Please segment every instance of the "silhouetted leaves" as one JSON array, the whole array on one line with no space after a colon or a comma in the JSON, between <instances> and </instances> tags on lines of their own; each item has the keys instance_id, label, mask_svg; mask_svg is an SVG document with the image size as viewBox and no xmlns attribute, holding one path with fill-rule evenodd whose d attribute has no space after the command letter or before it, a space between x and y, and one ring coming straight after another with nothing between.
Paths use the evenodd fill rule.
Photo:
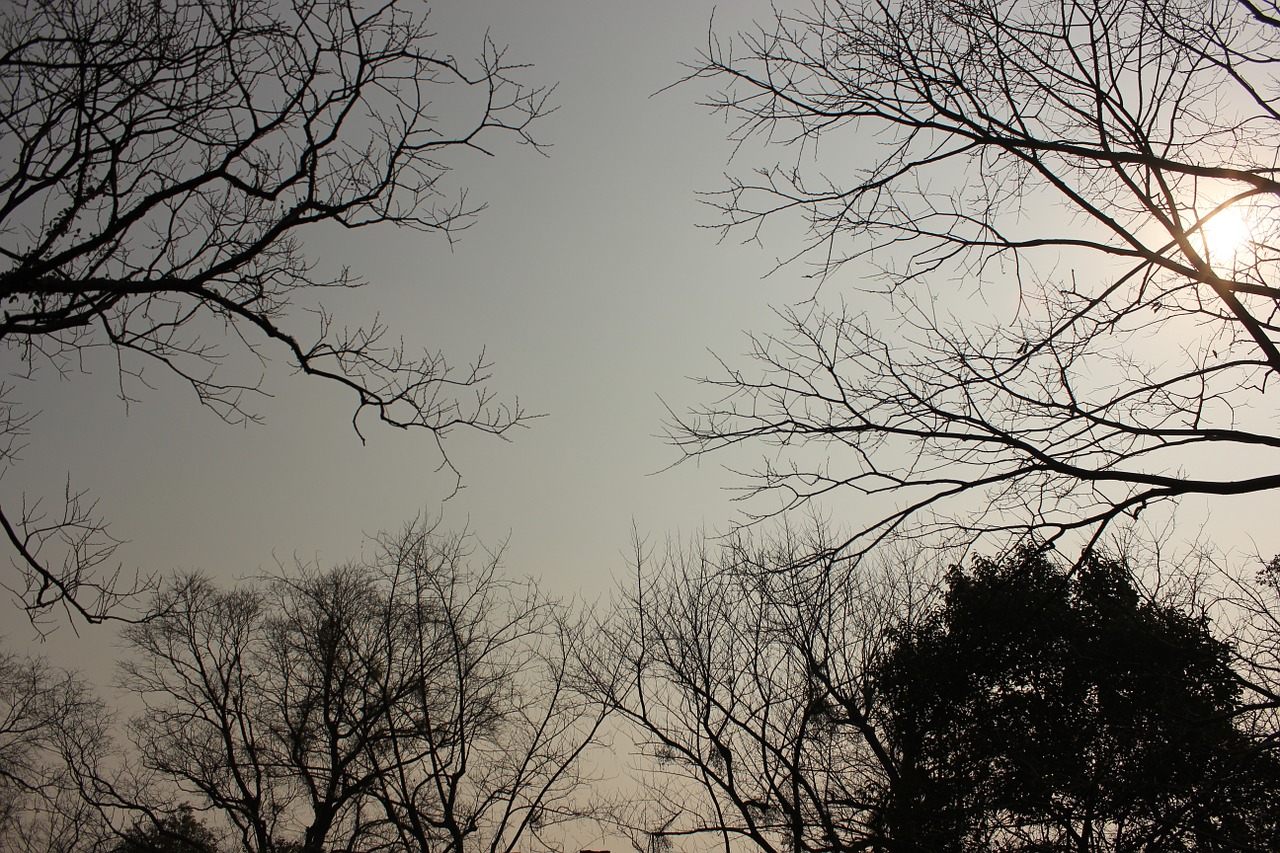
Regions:
<instances>
[{"instance_id":1,"label":"silhouetted leaves","mask_svg":"<svg viewBox=\"0 0 1280 853\"><path fill-rule=\"evenodd\" d=\"M944 605L925 622L906 631L877 669L877 682L890 710L888 730L901 769L884 817L890 835L926 850L951 851L992 849L1197 850L1266 848L1280 842L1280 826L1270 804L1280 789L1280 764L1236 728L1241 686L1231 667L1230 647L1213 637L1205 621L1141 597L1124 562L1094 556L1071 572L1055 564L1043 550L1027 548L1001 560L977 559L969 571L952 570Z\"/></svg>"},{"instance_id":2,"label":"silhouetted leaves","mask_svg":"<svg viewBox=\"0 0 1280 853\"><path fill-rule=\"evenodd\" d=\"M1204 615L1146 595L1123 560L1094 555L1071 567L1041 548L1023 548L997 558L976 558L969 568L930 569L927 552L906 550L878 563L812 559L827 543L820 530L805 540L788 531L774 541L736 536L715 549L671 550L655 560L639 547L636 572L586 666L598 694L629 726L648 761L641 792L617 810L637 841L704 836L769 853L829 853L851 849L887 853L1134 853L1274 850L1280 842L1280 764L1265 695L1245 681L1231 645L1216 637Z\"/></svg>"},{"instance_id":3,"label":"silhouetted leaves","mask_svg":"<svg viewBox=\"0 0 1280 853\"><path fill-rule=\"evenodd\" d=\"M174 816L163 818L156 824L146 828L138 827L131 831L113 848L112 853L218 853L222 850L216 833L197 817L190 805L181 806Z\"/></svg>"}]
</instances>

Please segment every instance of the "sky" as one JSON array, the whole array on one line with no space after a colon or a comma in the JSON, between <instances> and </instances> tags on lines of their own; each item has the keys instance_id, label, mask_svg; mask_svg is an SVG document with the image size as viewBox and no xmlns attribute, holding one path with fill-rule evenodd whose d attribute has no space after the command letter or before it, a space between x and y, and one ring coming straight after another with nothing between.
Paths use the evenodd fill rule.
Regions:
<instances>
[{"instance_id":1,"label":"sky","mask_svg":"<svg viewBox=\"0 0 1280 853\"><path fill-rule=\"evenodd\" d=\"M58 497L66 480L91 491L124 546L117 552L126 569L203 571L225 583L273 571L298 559L331 566L359 556L371 535L425 512L451 528L468 527L489 544L507 543L505 565L512 575L537 577L552 595L604 601L626 562L633 528L653 540L724 531L743 516L728 487L740 483L715 460L672 466L680 456L662 437L668 407L680 413L709 397L691 378L716 373L715 352L732 360L748 349L744 331L777 328L773 309L811 297L814 287L795 266L764 277L796 244L786 222L770 228L763 246L698 227L716 221L697 193L722 187L724 172L750 169L758 152L735 153L724 121L696 103L708 93L695 82L670 88L705 43L714 13L716 33L728 35L769 14L768 3L740 0L718 7L710 0L441 0L431 12L441 49L460 57L478 52L485 32L519 61L531 63L528 80L556 87L552 100L559 108L535 127L548 155L509 145L455 160L454 180L490 206L451 248L444 239L390 228L307 234L309 256L325 271L347 266L370 283L363 290L327 296L324 304L353 325L379 314L410 346L441 350L460 365L483 349L494 364L493 390L544 416L504 441L455 431L446 441L465 488L443 503L453 484L427 436L368 425L363 445L350 424L351 401L338 388L293 374L281 352L270 349L262 425L240 428L224 425L172 377L148 373L155 386L125 410L107 363L89 363L93 373L63 381L47 373L22 393L41 412L20 465L0 485L7 497L24 492ZM109 628L61 629L42 642L15 607L0 608L0 636L105 681L118 651ZM1227 512L1236 525L1224 535L1245 543L1257 523ZM1198 519L1204 506L1190 502L1183 514ZM856 163L857 140L846 154Z\"/></svg>"},{"instance_id":2,"label":"sky","mask_svg":"<svg viewBox=\"0 0 1280 853\"><path fill-rule=\"evenodd\" d=\"M745 245L698 226L715 220L696 192L717 189L733 152L724 122L695 103L706 91L690 84L666 91L705 42L714 11L717 30L739 29L769 6L744 2L717 10L713 2L679 0L645 3L579 0L445 0L431 8L438 48L461 57L478 51L485 32L517 61L532 63L526 79L555 87L557 110L534 128L548 153L499 143L493 156L455 158L452 179L489 207L452 247L441 238L389 228L306 233L308 255L325 271L347 266L369 284L354 293L328 295L324 304L354 325L380 314L409 346L441 350L459 366L483 349L494 365L492 389L543 416L504 441L455 431L445 443L463 478L463 491L442 503L452 485L428 436L366 425L364 445L350 426L351 402L338 388L294 374L280 351L262 348L273 360L265 375L264 425L226 426L177 381L152 370L136 404L120 403L109 361L88 362L90 373L61 380L48 371L21 388L22 399L40 412L19 465L0 484L5 494L59 497L66 482L88 489L124 546L116 553L127 569L202 571L228 583L301 559L331 565L358 557L370 533L396 528L419 513L442 517L445 527L468 527L487 543L507 542L506 570L538 578L556 596L606 599L615 576L624 571L632 528L658 539L724 530L740 511L725 488L733 480L716 464L670 466L680 455L662 439L667 406L682 412L706 396L690 378L715 372L711 351L735 356L747 349L743 331L769 325L773 305L794 301L812 290L798 273L763 277L786 246ZM15 607L0 609L0 632L10 643L105 676L118 652L107 628L61 629L41 642Z\"/></svg>"}]
</instances>

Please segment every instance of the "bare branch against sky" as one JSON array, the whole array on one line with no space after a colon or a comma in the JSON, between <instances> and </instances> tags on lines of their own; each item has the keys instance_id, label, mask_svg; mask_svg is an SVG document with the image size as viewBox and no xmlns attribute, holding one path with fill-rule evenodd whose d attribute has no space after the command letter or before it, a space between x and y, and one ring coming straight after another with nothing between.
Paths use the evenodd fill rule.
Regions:
<instances>
[{"instance_id":1,"label":"bare branch against sky","mask_svg":"<svg viewBox=\"0 0 1280 853\"><path fill-rule=\"evenodd\" d=\"M492 154L515 142L537 147L532 125L549 110L548 90L528 85L528 71L487 38L473 58L460 60L433 38L425 8L400 2L291 4L274 2L56 0L6 5L0 17L0 125L5 153L0 181L0 293L5 305L0 337L17 360L18 377L1 388L6 467L12 464L30 422L19 381L38 377L45 382L82 370L93 349L109 352L121 400L132 404L160 371L180 378L202 403L231 425L257 421L264 365L276 359L346 390L358 434L368 418L431 435L449 476L458 477L441 442L456 427L503 435L529 417L517 402L498 400L487 386L490 365L483 352L465 368L452 367L437 349L416 350L380 319L348 327L320 302L317 291L358 287L363 280L345 268L333 275L320 275L300 236L324 222L351 229L383 224L445 236L469 227L482 208L448 174L459 154ZM68 483L62 510L38 502L6 503L0 518L20 579L8 582L34 619L60 607L89 622L100 621L150 581L113 568L115 541L83 492Z\"/></svg>"},{"instance_id":2,"label":"bare branch against sky","mask_svg":"<svg viewBox=\"0 0 1280 853\"><path fill-rule=\"evenodd\" d=\"M753 335L748 367L727 358L724 373L708 380L709 404L674 425L673 441L692 457L739 445L769 448L747 488L775 496L763 514L849 493L863 497L846 553L863 553L889 534L1020 537L1096 541L1111 522L1185 495L1271 495L1280 485L1280 444L1273 390L1280 371L1280 291L1275 287L1280 116L1271 69L1280 53L1280 17L1245 2L1113 0L866 3L822 0L797 12L783 7L734 40L714 36L692 76L738 141L764 141L775 160L710 196L725 232L763 239L774 220L802 217L808 233L780 253L824 282L815 303L781 311L782 329ZM872 150L857 160L847 156L860 139Z\"/></svg>"}]
</instances>

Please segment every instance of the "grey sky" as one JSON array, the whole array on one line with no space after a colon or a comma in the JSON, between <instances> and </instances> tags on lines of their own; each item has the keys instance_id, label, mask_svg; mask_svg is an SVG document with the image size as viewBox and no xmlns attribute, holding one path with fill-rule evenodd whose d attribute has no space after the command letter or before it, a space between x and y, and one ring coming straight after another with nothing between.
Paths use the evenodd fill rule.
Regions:
<instances>
[{"instance_id":1,"label":"grey sky","mask_svg":"<svg viewBox=\"0 0 1280 853\"><path fill-rule=\"evenodd\" d=\"M198 569L227 580L268 570L295 555L332 564L357 556L367 532L396 527L419 511L443 513L446 526L468 525L490 544L509 538L508 571L540 577L555 594L607 595L613 574L622 571L631 525L656 536L722 529L737 511L723 487L734 482L718 465L686 466L656 474L677 457L662 441L663 400L682 411L706 393L685 378L714 371L709 349L733 357L745 348L742 330L772 327L770 304L794 302L812 292L796 267L762 280L776 255L795 249L783 227L763 248L694 228L714 215L698 205L694 191L718 188L732 152L724 123L694 103L703 91L693 84L650 97L678 78L707 37L712 1L446 0L433 7L440 48L462 57L477 53L485 30L516 59L530 62L529 80L557 84L558 112L542 121L536 135L552 146L546 159L531 150L499 145L497 156L456 159L456 181L491 206L452 249L441 239L387 229L351 233L311 232L309 252L326 269L348 265L370 285L325 303L354 325L380 314L412 346L439 348L460 365L484 347L495 364L494 389L548 415L506 442L458 432L447 443L467 488L442 506L449 485L429 438L368 425L364 447L350 427L351 402L336 388L296 376L278 359L266 375L265 425L241 430L223 425L171 377L148 373L156 385L126 417L108 363L63 383L47 372L21 395L42 410L20 467L1 484L9 495L24 489L57 497L69 471L76 487L92 489L117 535L131 541L120 558L145 570ZM63 628L44 649L61 662L106 668L114 653L103 630L88 629L79 640ZM724 4L715 11L717 32L729 34L769 9L755 1ZM16 607L0 608L0 631L19 647L32 636ZM1233 515L1226 534L1248 548L1249 521ZM1204 507L1188 504L1184 513L1195 519Z\"/></svg>"},{"instance_id":2,"label":"grey sky","mask_svg":"<svg viewBox=\"0 0 1280 853\"><path fill-rule=\"evenodd\" d=\"M292 374L281 358L267 370L264 426L230 428L199 406L187 387L155 370L146 375L156 386L125 414L110 362L89 365L94 374L60 381L49 371L18 390L40 412L20 467L6 475L5 492L59 497L68 472L75 487L91 489L116 535L130 541L118 556L143 570L198 569L226 579L256 573L297 556L330 564L357 556L365 533L396 526L419 511L443 513L446 526L469 525L490 543L510 537L507 564L512 573L540 576L555 593L603 595L622 563L632 523L655 534L721 528L734 513L719 466L686 466L653 476L676 458L659 437L664 416L660 395L677 409L689 406L700 392L686 377L711 371L710 349L735 354L743 348L741 330L768 324L769 304L809 291L794 274L761 281L772 254L694 227L711 216L696 203L695 190L715 188L731 152L723 123L695 105L695 86L650 96L679 77L706 37L712 2L452 1L432 7L440 48L461 57L477 53L485 30L517 60L531 63L528 80L556 85L557 112L541 122L536 135L552 146L546 159L530 149L499 145L496 157L459 157L453 178L490 207L451 250L444 240L392 229L309 233L309 254L324 270L346 265L370 283L364 289L324 300L345 321L356 325L378 313L412 346L440 348L458 365L487 347L497 391L547 415L506 442L457 432L446 443L465 479L465 491L441 506L449 484L428 437L368 426L364 447L350 428L351 401L336 389ZM80 642L64 629L42 651L96 668L112 658L103 630L88 629ZM21 646L32 633L15 607L0 610L0 632ZM715 12L718 25L745 25L765 4L742 4Z\"/></svg>"}]
</instances>

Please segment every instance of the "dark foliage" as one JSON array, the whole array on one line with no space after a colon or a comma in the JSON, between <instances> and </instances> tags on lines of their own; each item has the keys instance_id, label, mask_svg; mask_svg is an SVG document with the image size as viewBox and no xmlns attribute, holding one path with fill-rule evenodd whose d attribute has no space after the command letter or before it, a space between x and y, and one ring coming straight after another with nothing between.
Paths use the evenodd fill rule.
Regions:
<instances>
[{"instance_id":1,"label":"dark foliage","mask_svg":"<svg viewBox=\"0 0 1280 853\"><path fill-rule=\"evenodd\" d=\"M654 562L639 548L635 585L626 591L586 666L596 692L628 725L647 760L640 791L616 811L640 849L669 849L692 837L769 853L988 853L1186 853L1280 850L1280 772L1273 715L1255 674L1199 613L1142 595L1124 561L1092 556L1073 571L1035 548L975 561L969 569L930 569L928 551L880 555L882 562L815 564L804 557L827 544L820 531L802 540L789 533L770 543L735 536L720 549L673 551Z\"/></svg>"},{"instance_id":2,"label":"dark foliage","mask_svg":"<svg viewBox=\"0 0 1280 853\"><path fill-rule=\"evenodd\" d=\"M217 853L220 849L216 833L197 817L190 806L182 806L174 816L164 818L157 824L148 828L139 827L127 833L118 845L113 849L113 853Z\"/></svg>"},{"instance_id":3,"label":"dark foliage","mask_svg":"<svg viewBox=\"0 0 1280 853\"><path fill-rule=\"evenodd\" d=\"M883 818L886 834L914 849L935 851L1020 850L1273 850L1280 842L1280 821L1273 807L1280 790L1280 763L1239 731L1234 720L1241 711L1240 683L1231 667L1231 648L1211 635L1205 620L1141 598L1124 563L1094 556L1070 574L1037 549L1024 549L1003 560L976 559L970 571L952 570L944 604L927 622L904 633L877 670L877 683L890 710L888 727L900 772Z\"/></svg>"}]
</instances>

